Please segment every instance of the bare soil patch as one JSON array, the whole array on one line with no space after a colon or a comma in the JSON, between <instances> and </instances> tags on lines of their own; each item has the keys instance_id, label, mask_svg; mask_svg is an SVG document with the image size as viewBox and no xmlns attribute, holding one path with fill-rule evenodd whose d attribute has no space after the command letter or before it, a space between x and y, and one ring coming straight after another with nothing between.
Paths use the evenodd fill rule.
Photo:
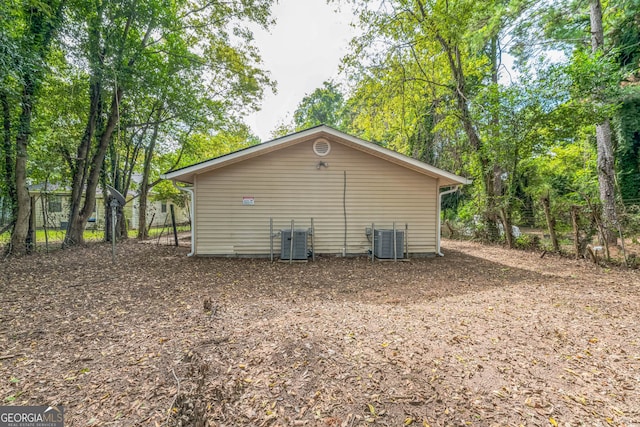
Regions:
<instances>
[{"instance_id":1,"label":"bare soil patch","mask_svg":"<svg viewBox=\"0 0 640 427\"><path fill-rule=\"evenodd\" d=\"M445 258L414 259L409 262L372 264L365 259L320 258L317 262L292 265L252 259L186 258L187 249L128 242L119 246L117 264L110 263L110 246L103 244L0 262L0 397L2 405L64 404L67 426L105 425L314 426L406 425L429 426L640 426L640 279L638 271L601 269L585 262L454 241L444 241Z\"/></svg>"}]
</instances>

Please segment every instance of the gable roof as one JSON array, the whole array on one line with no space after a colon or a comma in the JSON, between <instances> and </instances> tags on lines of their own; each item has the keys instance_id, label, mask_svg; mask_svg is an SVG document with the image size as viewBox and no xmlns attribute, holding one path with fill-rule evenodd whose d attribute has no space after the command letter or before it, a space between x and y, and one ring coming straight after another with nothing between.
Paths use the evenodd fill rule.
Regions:
<instances>
[{"instance_id":1,"label":"gable roof","mask_svg":"<svg viewBox=\"0 0 640 427\"><path fill-rule=\"evenodd\" d=\"M194 176L265 154L320 137L328 137L333 141L391 162L431 177L438 179L441 187L464 184L470 184L472 181L448 172L407 156L337 130L325 125L320 125L263 143L245 148L228 154L165 173L160 178L191 184L194 182Z\"/></svg>"}]
</instances>

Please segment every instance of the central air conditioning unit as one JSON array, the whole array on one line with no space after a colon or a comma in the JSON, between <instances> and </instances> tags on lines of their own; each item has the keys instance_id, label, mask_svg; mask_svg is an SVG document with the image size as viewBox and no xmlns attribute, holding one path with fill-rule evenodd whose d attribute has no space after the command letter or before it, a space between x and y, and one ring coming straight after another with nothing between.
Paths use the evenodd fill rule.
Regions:
<instances>
[{"instance_id":1,"label":"central air conditioning unit","mask_svg":"<svg viewBox=\"0 0 640 427\"><path fill-rule=\"evenodd\" d=\"M399 259L404 258L404 232L397 230L395 232L396 239L395 248L395 257L394 254L394 230L382 229L376 229L374 236L374 256L380 259Z\"/></svg>"},{"instance_id":2,"label":"central air conditioning unit","mask_svg":"<svg viewBox=\"0 0 640 427\"><path fill-rule=\"evenodd\" d=\"M295 229L293 233L293 251L291 246L292 234L290 229L283 229L281 232L281 253L280 258L283 260L307 260L308 256L308 249L307 245L308 237L308 229Z\"/></svg>"}]
</instances>

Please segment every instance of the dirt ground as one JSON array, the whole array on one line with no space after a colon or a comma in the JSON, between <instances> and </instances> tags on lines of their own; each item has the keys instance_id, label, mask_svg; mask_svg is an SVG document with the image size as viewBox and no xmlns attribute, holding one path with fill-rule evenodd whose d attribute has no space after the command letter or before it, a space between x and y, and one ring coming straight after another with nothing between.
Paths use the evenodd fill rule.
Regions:
<instances>
[{"instance_id":1,"label":"dirt ground","mask_svg":"<svg viewBox=\"0 0 640 427\"><path fill-rule=\"evenodd\" d=\"M298 264L271 263L267 260L186 258L187 249L129 242L119 246L116 265L111 263L110 246L103 244L0 262L0 405L64 405L66 426L354 426L371 425L404 426L640 426L640 274L637 270L607 269L582 261L447 240L443 243L444 258L415 259L408 262L372 264L365 259L321 258L314 263Z\"/></svg>"}]
</instances>

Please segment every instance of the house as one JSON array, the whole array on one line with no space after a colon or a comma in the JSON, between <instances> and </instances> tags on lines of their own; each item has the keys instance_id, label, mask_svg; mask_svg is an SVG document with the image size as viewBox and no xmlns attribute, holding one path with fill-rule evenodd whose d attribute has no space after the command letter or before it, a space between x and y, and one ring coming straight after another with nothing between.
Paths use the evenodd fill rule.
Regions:
<instances>
[{"instance_id":1,"label":"house","mask_svg":"<svg viewBox=\"0 0 640 427\"><path fill-rule=\"evenodd\" d=\"M399 244L407 246L410 255L438 254L440 250L440 189L471 183L466 179L324 125L315 127L167 173L161 177L173 181L191 194L192 230L192 255L215 256L265 256L275 252L286 252L286 233L294 222L294 236L299 228L306 230L312 228L312 243L315 254L367 254L371 249L371 228L407 232L406 239Z\"/></svg>"},{"instance_id":2,"label":"house","mask_svg":"<svg viewBox=\"0 0 640 427\"><path fill-rule=\"evenodd\" d=\"M147 202L146 217L146 226L151 228L160 227L170 227L172 223L171 218L171 205L173 205L173 210L175 217L176 224L187 224L189 221L189 215L187 209L167 200L153 200L149 199ZM139 225L140 215L139 198L135 198L132 202L132 210L130 220L130 229L138 230Z\"/></svg>"},{"instance_id":3,"label":"house","mask_svg":"<svg viewBox=\"0 0 640 427\"><path fill-rule=\"evenodd\" d=\"M40 229L45 227L49 229L66 229L68 219L71 206L71 189L57 184L37 184L29 186L29 193L32 199L32 205L35 209L35 228ZM87 225L87 228L102 229L104 221L104 205L102 192L97 190L96 199L96 205ZM125 215L128 213L125 208Z\"/></svg>"},{"instance_id":4,"label":"house","mask_svg":"<svg viewBox=\"0 0 640 427\"><path fill-rule=\"evenodd\" d=\"M29 186L29 191L35 211L35 225L39 230L45 226L50 229L65 229L69 217L71 197L71 189L66 187L54 184L36 184ZM170 201L153 201L149 200L147 210L147 227L171 227L170 212L170 206L174 203ZM96 192L96 204L93 213L88 221L87 228L99 230L104 229L105 213L105 205L102 191L99 187ZM134 192L130 191L127 196L127 202L124 208L124 215L128 222L128 229L137 229L139 222L139 199ZM180 224L189 222L189 217L186 209L175 205L173 210L176 217L176 223Z\"/></svg>"}]
</instances>

